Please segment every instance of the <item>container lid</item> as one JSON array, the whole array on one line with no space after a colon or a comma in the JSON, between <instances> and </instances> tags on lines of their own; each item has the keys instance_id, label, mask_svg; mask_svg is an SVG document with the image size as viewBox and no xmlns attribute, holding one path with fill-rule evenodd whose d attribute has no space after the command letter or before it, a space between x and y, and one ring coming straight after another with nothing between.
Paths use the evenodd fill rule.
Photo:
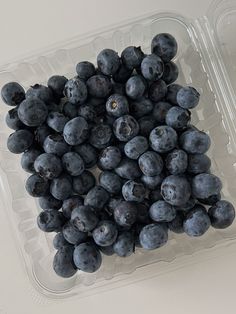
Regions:
<instances>
[{"instance_id":1,"label":"container lid","mask_svg":"<svg viewBox=\"0 0 236 314\"><path fill-rule=\"evenodd\" d=\"M215 0L210 6L207 13L207 17L212 29L215 40L215 45L218 49L230 81L232 87L234 91L234 97L236 94L236 42L235 38L236 24L236 0Z\"/></svg>"}]
</instances>

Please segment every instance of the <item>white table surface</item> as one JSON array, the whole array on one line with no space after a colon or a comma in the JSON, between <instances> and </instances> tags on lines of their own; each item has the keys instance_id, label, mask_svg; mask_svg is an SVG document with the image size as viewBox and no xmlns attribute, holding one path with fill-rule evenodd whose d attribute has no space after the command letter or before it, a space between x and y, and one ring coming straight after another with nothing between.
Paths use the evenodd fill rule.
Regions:
<instances>
[{"instance_id":1,"label":"white table surface","mask_svg":"<svg viewBox=\"0 0 236 314\"><path fill-rule=\"evenodd\" d=\"M81 299L73 299L57 303L53 302L43 303L36 298L32 298L31 286L19 260L13 239L10 233L6 216L1 208L0 213L0 314L42 314L52 313L56 314L67 313L92 313L101 314L141 313L210 314L235 314L236 291L235 287L236 279L236 244L210 255L208 259L194 264L194 257L190 258L189 266L157 276L153 275L151 279L142 280L127 286ZM43 0L39 1L27 0L16 1L12 0L0 0L0 65L21 55L47 46L55 42L133 17L158 10L175 10L184 15L195 17L204 14L211 0L181 0L177 1L169 0L121 0L117 1L111 0L88 1L74 0Z\"/></svg>"}]
</instances>

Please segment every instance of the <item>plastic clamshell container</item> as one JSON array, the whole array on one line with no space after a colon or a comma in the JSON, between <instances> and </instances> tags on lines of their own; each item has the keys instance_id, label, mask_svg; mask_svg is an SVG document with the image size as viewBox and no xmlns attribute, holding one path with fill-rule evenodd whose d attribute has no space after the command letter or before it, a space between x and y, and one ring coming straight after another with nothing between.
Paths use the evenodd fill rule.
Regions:
<instances>
[{"instance_id":1,"label":"plastic clamshell container","mask_svg":"<svg viewBox=\"0 0 236 314\"><path fill-rule=\"evenodd\" d=\"M58 46L6 66L0 68L0 86L10 81L18 81L26 88L35 83L45 83L52 74L62 74L72 78L75 74L75 66L79 61L88 60L95 62L96 56L100 50L106 47L112 48L120 52L127 46L132 45L142 46L145 52L149 52L151 40L156 33L169 32L176 38L179 48L175 61L179 67L180 73L177 83L185 85L190 84L197 88L201 94L201 103L192 113L193 124L205 131L210 135L212 142L211 148L208 154L212 161L212 172L220 177L223 182L223 197L236 205L236 182L235 178L236 148L236 44L234 31L236 27L236 4L234 0L214 2L206 15L196 20L191 20L178 14L168 13L162 13L144 17L116 26L104 31L79 38L75 38ZM36 225L36 217L40 210L35 199L27 195L24 187L27 174L21 169L19 156L11 154L6 147L7 138L10 132L4 121L7 112L10 108L1 103L0 110L1 121L0 130L0 203L9 218L13 233L16 239L16 244L27 272L31 281L38 291L49 297L58 299L75 295L81 296L107 288L115 282L121 284L129 281L130 274L139 268L146 276L148 267L152 265L159 265L161 261L166 261L168 265L175 259L206 249L223 245L236 238L236 223L226 230L216 230L212 228L203 236L199 238L191 238L183 234L179 235L171 233L169 243L162 248L152 251L136 250L135 254L127 258L111 257L104 256L102 267L95 274L87 274L79 271L75 276L69 279L62 279L55 274L52 268L52 261L55 251L52 246L53 235L41 232Z\"/></svg>"}]
</instances>

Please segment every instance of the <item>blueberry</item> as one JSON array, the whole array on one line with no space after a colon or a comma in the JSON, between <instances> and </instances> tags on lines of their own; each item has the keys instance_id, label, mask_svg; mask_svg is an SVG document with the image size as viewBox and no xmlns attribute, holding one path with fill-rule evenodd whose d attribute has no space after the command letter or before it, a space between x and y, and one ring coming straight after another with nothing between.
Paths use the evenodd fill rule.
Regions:
<instances>
[{"instance_id":1,"label":"blueberry","mask_svg":"<svg viewBox=\"0 0 236 314\"><path fill-rule=\"evenodd\" d=\"M105 75L112 75L118 71L120 64L120 59L118 55L118 53L111 49L104 49L98 54L97 59L98 69Z\"/></svg>"},{"instance_id":2,"label":"blueberry","mask_svg":"<svg viewBox=\"0 0 236 314\"><path fill-rule=\"evenodd\" d=\"M153 109L153 103L148 99L144 97L143 97L139 99L131 102L130 107L131 114L136 118L140 118L146 115L151 113Z\"/></svg>"},{"instance_id":3,"label":"blueberry","mask_svg":"<svg viewBox=\"0 0 236 314\"><path fill-rule=\"evenodd\" d=\"M189 199L191 194L191 189L190 185L188 181L184 176L178 175L170 175L164 179L161 185L161 193L165 201L172 205L176 206L180 206L185 204Z\"/></svg>"},{"instance_id":4,"label":"blueberry","mask_svg":"<svg viewBox=\"0 0 236 314\"><path fill-rule=\"evenodd\" d=\"M178 104L177 99L177 95L178 91L182 88L182 86L178 84L172 84L167 87L167 89L166 100L172 104L176 105Z\"/></svg>"},{"instance_id":5,"label":"blueberry","mask_svg":"<svg viewBox=\"0 0 236 314\"><path fill-rule=\"evenodd\" d=\"M98 223L98 219L96 215L93 211L89 206L81 206L74 208L71 214L71 219L74 223L74 224L79 230L83 232L87 232L91 231L95 228Z\"/></svg>"},{"instance_id":6,"label":"blueberry","mask_svg":"<svg viewBox=\"0 0 236 314\"><path fill-rule=\"evenodd\" d=\"M140 131L139 129L139 134L146 137L149 137L150 132L153 130L156 125L156 122L153 116L149 115L143 117L138 120Z\"/></svg>"},{"instance_id":7,"label":"blueberry","mask_svg":"<svg viewBox=\"0 0 236 314\"><path fill-rule=\"evenodd\" d=\"M65 246L70 246L70 245L65 239L62 232L58 232L53 239L53 245L56 250L58 250L64 247Z\"/></svg>"},{"instance_id":8,"label":"blueberry","mask_svg":"<svg viewBox=\"0 0 236 314\"><path fill-rule=\"evenodd\" d=\"M94 187L96 181L94 175L90 172L86 170L79 176L73 177L73 190L80 195L85 195L90 189Z\"/></svg>"},{"instance_id":9,"label":"blueberry","mask_svg":"<svg viewBox=\"0 0 236 314\"><path fill-rule=\"evenodd\" d=\"M102 210L109 199L109 194L103 187L99 186L96 186L91 189L90 190L85 197L84 204L93 207L93 208L98 210Z\"/></svg>"},{"instance_id":10,"label":"blueberry","mask_svg":"<svg viewBox=\"0 0 236 314\"><path fill-rule=\"evenodd\" d=\"M112 77L115 82L118 83L126 83L127 79L128 80L132 73L132 69L128 69L124 64L120 64L119 68L118 69L113 75Z\"/></svg>"},{"instance_id":11,"label":"blueberry","mask_svg":"<svg viewBox=\"0 0 236 314\"><path fill-rule=\"evenodd\" d=\"M164 173L162 171L159 175L153 176L142 175L141 180L143 184L144 184L146 188L150 190L154 190L161 184L165 177Z\"/></svg>"},{"instance_id":12,"label":"blueberry","mask_svg":"<svg viewBox=\"0 0 236 314\"><path fill-rule=\"evenodd\" d=\"M61 156L65 154L65 153L69 151L69 146L64 140L63 136L62 136L58 134L52 134L47 136L43 144L43 147L46 153L50 153L58 155L56 156Z\"/></svg>"},{"instance_id":13,"label":"blueberry","mask_svg":"<svg viewBox=\"0 0 236 314\"><path fill-rule=\"evenodd\" d=\"M174 149L173 151L168 154L165 160L165 164L167 169L170 173L171 174L176 175L184 173L186 171L188 164L188 156L185 151L178 149Z\"/></svg>"},{"instance_id":14,"label":"blueberry","mask_svg":"<svg viewBox=\"0 0 236 314\"><path fill-rule=\"evenodd\" d=\"M133 138L130 141L125 144L124 151L127 157L128 157L131 159L138 159L140 155L142 155L148 148L148 142L146 138L142 136L137 136Z\"/></svg>"},{"instance_id":15,"label":"blueberry","mask_svg":"<svg viewBox=\"0 0 236 314\"><path fill-rule=\"evenodd\" d=\"M193 209L188 212L184 220L183 224L184 232L188 235L194 237L200 236L202 235L209 229L210 225L210 219L204 207L200 205L196 205Z\"/></svg>"},{"instance_id":16,"label":"blueberry","mask_svg":"<svg viewBox=\"0 0 236 314\"><path fill-rule=\"evenodd\" d=\"M43 85L37 84L35 84L28 89L26 93L26 98L32 98L43 101L46 104L50 104L52 101L53 103L53 93L51 89Z\"/></svg>"},{"instance_id":17,"label":"blueberry","mask_svg":"<svg viewBox=\"0 0 236 314\"><path fill-rule=\"evenodd\" d=\"M167 91L167 87L165 82L164 81L160 79L160 80L154 82L150 85L149 90L149 96L150 100L154 102L158 102L162 100L166 95Z\"/></svg>"},{"instance_id":18,"label":"blueberry","mask_svg":"<svg viewBox=\"0 0 236 314\"><path fill-rule=\"evenodd\" d=\"M192 87L188 86L187 87L183 87L178 91L177 96L177 102L179 106L185 109L190 109L194 108L198 105L199 101L200 95L196 89Z\"/></svg>"},{"instance_id":19,"label":"blueberry","mask_svg":"<svg viewBox=\"0 0 236 314\"><path fill-rule=\"evenodd\" d=\"M41 151L35 148L30 148L30 149L23 153L21 159L21 165L22 167L26 172L33 173L35 172L34 163L35 159L41 154Z\"/></svg>"},{"instance_id":20,"label":"blueberry","mask_svg":"<svg viewBox=\"0 0 236 314\"><path fill-rule=\"evenodd\" d=\"M102 149L106 147L111 143L113 136L112 130L110 126L108 125L102 124L98 124L91 129L89 141L92 146L98 149Z\"/></svg>"},{"instance_id":21,"label":"blueberry","mask_svg":"<svg viewBox=\"0 0 236 314\"><path fill-rule=\"evenodd\" d=\"M131 76L126 83L126 95L132 99L137 99L141 98L144 94L147 86L145 79L142 76L138 75L133 75L135 76Z\"/></svg>"},{"instance_id":22,"label":"blueberry","mask_svg":"<svg viewBox=\"0 0 236 314\"><path fill-rule=\"evenodd\" d=\"M218 194L214 194L208 197L209 198L202 199L198 198L198 201L203 204L207 205L211 205L211 206L216 204L217 202L221 200L221 195L219 192Z\"/></svg>"},{"instance_id":23,"label":"blueberry","mask_svg":"<svg viewBox=\"0 0 236 314\"><path fill-rule=\"evenodd\" d=\"M51 195L47 195L39 198L38 203L39 201L39 206L44 210L50 209L55 210L59 210L62 206L62 201L56 199Z\"/></svg>"},{"instance_id":24,"label":"blueberry","mask_svg":"<svg viewBox=\"0 0 236 314\"><path fill-rule=\"evenodd\" d=\"M138 68L141 64L144 54L141 49L141 47L129 46L122 51L121 56L122 61L125 66L129 69L133 70L134 68Z\"/></svg>"},{"instance_id":25,"label":"blueberry","mask_svg":"<svg viewBox=\"0 0 236 314\"><path fill-rule=\"evenodd\" d=\"M177 233L179 234L184 232L183 227L184 215L182 211L177 211L176 214L175 218L173 220L168 223L168 227L172 232Z\"/></svg>"},{"instance_id":26,"label":"blueberry","mask_svg":"<svg viewBox=\"0 0 236 314\"><path fill-rule=\"evenodd\" d=\"M65 76L55 75L50 77L47 83L48 87L53 91L54 95L55 95L60 98L64 97L63 96L63 92L65 85L66 84L68 80Z\"/></svg>"},{"instance_id":27,"label":"blueberry","mask_svg":"<svg viewBox=\"0 0 236 314\"><path fill-rule=\"evenodd\" d=\"M34 164L35 171L41 176L47 179L52 179L58 177L61 173L63 169L62 168L62 164L60 158L53 154L43 153L36 158Z\"/></svg>"},{"instance_id":28,"label":"blueberry","mask_svg":"<svg viewBox=\"0 0 236 314\"><path fill-rule=\"evenodd\" d=\"M104 171L100 173L99 179L99 183L105 190L111 194L117 194L121 191L122 185L122 181L120 177L116 174L110 171Z\"/></svg>"},{"instance_id":29,"label":"blueberry","mask_svg":"<svg viewBox=\"0 0 236 314\"><path fill-rule=\"evenodd\" d=\"M83 62L79 62L76 66L76 71L79 78L86 81L87 80L92 76L95 75L95 69L94 65L90 62L86 61L81 61Z\"/></svg>"},{"instance_id":30,"label":"blueberry","mask_svg":"<svg viewBox=\"0 0 236 314\"><path fill-rule=\"evenodd\" d=\"M155 103L153 111L153 113L152 113L155 119L158 124L165 124L166 118L167 113L172 106L171 104L165 101L160 101L156 103Z\"/></svg>"},{"instance_id":31,"label":"blueberry","mask_svg":"<svg viewBox=\"0 0 236 314\"><path fill-rule=\"evenodd\" d=\"M81 104L85 102L87 98L88 93L86 85L81 79L77 78L73 78L73 79L68 80L66 84L65 83L64 94L67 97L68 101L72 103L73 104Z\"/></svg>"},{"instance_id":32,"label":"blueberry","mask_svg":"<svg viewBox=\"0 0 236 314\"><path fill-rule=\"evenodd\" d=\"M101 252L105 255L110 256L112 256L114 253L113 245L108 246L104 247L100 246L98 247Z\"/></svg>"},{"instance_id":33,"label":"blueberry","mask_svg":"<svg viewBox=\"0 0 236 314\"><path fill-rule=\"evenodd\" d=\"M178 106L173 106L173 107L169 109L166 115L166 124L177 130L181 130L187 127L187 126L190 121L191 117L191 115L190 111L184 109Z\"/></svg>"},{"instance_id":34,"label":"blueberry","mask_svg":"<svg viewBox=\"0 0 236 314\"><path fill-rule=\"evenodd\" d=\"M229 227L233 222L235 218L235 211L234 206L229 202L224 200L220 200L222 201L219 201L209 209L208 213L211 221L211 224L214 228L219 229L223 229Z\"/></svg>"},{"instance_id":35,"label":"blueberry","mask_svg":"<svg viewBox=\"0 0 236 314\"><path fill-rule=\"evenodd\" d=\"M62 231L63 235L67 242L71 243L69 244L77 245L86 241L87 239L87 233L83 232L80 231L75 224L76 223L72 220L68 221L63 227Z\"/></svg>"},{"instance_id":36,"label":"blueberry","mask_svg":"<svg viewBox=\"0 0 236 314\"><path fill-rule=\"evenodd\" d=\"M184 204L180 206L175 206L175 208L177 211L181 211L186 212L193 208L196 205L197 201L195 198L190 197L190 199Z\"/></svg>"},{"instance_id":37,"label":"blueberry","mask_svg":"<svg viewBox=\"0 0 236 314\"><path fill-rule=\"evenodd\" d=\"M162 77L162 81L163 79L166 83L168 85L172 83L177 80L179 72L177 65L173 62L171 61L164 64L164 71Z\"/></svg>"},{"instance_id":38,"label":"blueberry","mask_svg":"<svg viewBox=\"0 0 236 314\"><path fill-rule=\"evenodd\" d=\"M56 199L63 200L67 199L72 193L72 184L70 179L71 178L63 174L57 178L54 178L50 186L50 191L51 193Z\"/></svg>"},{"instance_id":39,"label":"blueberry","mask_svg":"<svg viewBox=\"0 0 236 314\"><path fill-rule=\"evenodd\" d=\"M26 99L19 105L18 110L18 115L20 120L26 125L32 127L38 126L42 124L46 119L48 114L48 110L44 102L39 99L33 98L30 98Z\"/></svg>"},{"instance_id":40,"label":"blueberry","mask_svg":"<svg viewBox=\"0 0 236 314\"><path fill-rule=\"evenodd\" d=\"M134 237L133 233L128 231L124 231L118 236L114 244L113 245L113 249L116 254L121 257L127 257L131 255L134 251L135 244L134 241Z\"/></svg>"},{"instance_id":41,"label":"blueberry","mask_svg":"<svg viewBox=\"0 0 236 314\"><path fill-rule=\"evenodd\" d=\"M62 227L64 222L63 218L62 213L56 210L44 210L38 215L37 220L37 224L40 229L45 232L53 232L58 230Z\"/></svg>"},{"instance_id":42,"label":"blueberry","mask_svg":"<svg viewBox=\"0 0 236 314\"><path fill-rule=\"evenodd\" d=\"M96 271L100 268L102 262L102 258L100 253L93 244L89 243L83 243L75 247L74 253L73 257L76 267L82 271L90 273L92 273Z\"/></svg>"},{"instance_id":43,"label":"blueberry","mask_svg":"<svg viewBox=\"0 0 236 314\"><path fill-rule=\"evenodd\" d=\"M71 214L75 207L76 208L82 205L83 205L84 201L82 197L75 195L76 196L72 196L69 198L64 200L62 204L62 211L64 216L69 219L71 218Z\"/></svg>"},{"instance_id":44,"label":"blueberry","mask_svg":"<svg viewBox=\"0 0 236 314\"><path fill-rule=\"evenodd\" d=\"M66 142L70 145L77 145L82 143L87 139L89 132L89 127L87 121L82 117L77 117L67 122L64 128L63 135Z\"/></svg>"},{"instance_id":45,"label":"blueberry","mask_svg":"<svg viewBox=\"0 0 236 314\"><path fill-rule=\"evenodd\" d=\"M137 135L139 131L139 126L137 121L132 116L128 115L125 115L116 119L113 125L113 131L116 137L121 141L127 142L128 141Z\"/></svg>"},{"instance_id":46,"label":"blueberry","mask_svg":"<svg viewBox=\"0 0 236 314\"><path fill-rule=\"evenodd\" d=\"M25 98L25 92L22 86L20 85L16 82L9 82L4 85L1 90L1 97L2 99L7 105L12 106L16 106L20 104Z\"/></svg>"},{"instance_id":47,"label":"blueberry","mask_svg":"<svg viewBox=\"0 0 236 314\"><path fill-rule=\"evenodd\" d=\"M119 225L123 227L130 227L136 222L137 216L137 210L136 205L132 202L123 201L114 208L114 214L113 212L115 222Z\"/></svg>"},{"instance_id":48,"label":"blueberry","mask_svg":"<svg viewBox=\"0 0 236 314\"><path fill-rule=\"evenodd\" d=\"M188 166L187 171L191 174L198 174L208 172L211 166L211 162L210 158L206 155L202 154L189 154L188 157Z\"/></svg>"},{"instance_id":49,"label":"blueberry","mask_svg":"<svg viewBox=\"0 0 236 314\"><path fill-rule=\"evenodd\" d=\"M211 142L210 137L205 133L201 131L196 131L198 130L194 131L187 131L183 133L180 137L179 142L181 147L187 152L191 154L204 154L209 149Z\"/></svg>"},{"instance_id":50,"label":"blueberry","mask_svg":"<svg viewBox=\"0 0 236 314\"><path fill-rule=\"evenodd\" d=\"M69 121L69 118L65 116L61 113L57 112L51 112L48 114L47 121L48 126L57 132L62 132L66 123Z\"/></svg>"},{"instance_id":51,"label":"blueberry","mask_svg":"<svg viewBox=\"0 0 236 314\"><path fill-rule=\"evenodd\" d=\"M91 77L90 77L87 82L87 86L90 97L91 96L99 98L104 98L108 97L112 90L112 85L110 80L107 76L101 75L95 75Z\"/></svg>"},{"instance_id":52,"label":"blueberry","mask_svg":"<svg viewBox=\"0 0 236 314\"><path fill-rule=\"evenodd\" d=\"M9 136L7 142L7 147L10 152L17 154L23 153L25 151L32 145L33 141L33 136L31 132L27 130L17 130Z\"/></svg>"},{"instance_id":53,"label":"blueberry","mask_svg":"<svg viewBox=\"0 0 236 314\"><path fill-rule=\"evenodd\" d=\"M96 117L96 112L94 108L86 104L82 104L84 105L80 105L78 109L78 115L82 117L88 121L88 122L92 122L95 121Z\"/></svg>"},{"instance_id":54,"label":"blueberry","mask_svg":"<svg viewBox=\"0 0 236 314\"><path fill-rule=\"evenodd\" d=\"M143 202L136 204L137 208L137 222L145 224L149 224L150 223L149 210L150 205L148 200L145 199Z\"/></svg>"},{"instance_id":55,"label":"blueberry","mask_svg":"<svg viewBox=\"0 0 236 314\"><path fill-rule=\"evenodd\" d=\"M78 109L77 105L75 105L67 101L63 106L63 114L70 119L72 119L78 116Z\"/></svg>"},{"instance_id":56,"label":"blueberry","mask_svg":"<svg viewBox=\"0 0 236 314\"><path fill-rule=\"evenodd\" d=\"M49 191L49 184L48 180L45 179L36 174L34 174L27 178L25 186L26 190L31 196L35 197L39 197L47 195Z\"/></svg>"},{"instance_id":57,"label":"blueberry","mask_svg":"<svg viewBox=\"0 0 236 314\"><path fill-rule=\"evenodd\" d=\"M146 190L143 184L141 183L130 180L123 185L122 190L122 194L125 200L128 201L142 202L144 200L146 192Z\"/></svg>"},{"instance_id":58,"label":"blueberry","mask_svg":"<svg viewBox=\"0 0 236 314\"><path fill-rule=\"evenodd\" d=\"M115 168L115 172L121 177L128 180L133 180L140 177L142 173L137 162L128 158L123 158L119 165Z\"/></svg>"},{"instance_id":59,"label":"blueberry","mask_svg":"<svg viewBox=\"0 0 236 314\"><path fill-rule=\"evenodd\" d=\"M192 180L192 193L194 197L201 199L205 199L220 192L222 188L222 183L220 179L216 176L211 174L203 173L195 176Z\"/></svg>"},{"instance_id":60,"label":"blueberry","mask_svg":"<svg viewBox=\"0 0 236 314\"><path fill-rule=\"evenodd\" d=\"M154 176L158 175L162 172L163 166L163 161L160 155L155 152L151 151L147 151L139 157L138 164L139 162L139 166L143 174L149 176Z\"/></svg>"},{"instance_id":61,"label":"blueberry","mask_svg":"<svg viewBox=\"0 0 236 314\"><path fill-rule=\"evenodd\" d=\"M74 146L74 151L80 155L80 156L83 160L86 169L87 168L91 168L96 165L97 161L97 152L95 148L91 145L87 143L83 143L85 144L79 144L81 145Z\"/></svg>"},{"instance_id":62,"label":"blueberry","mask_svg":"<svg viewBox=\"0 0 236 314\"><path fill-rule=\"evenodd\" d=\"M40 126L36 128L35 132L34 137L35 142L41 146L42 148L44 143L44 142L46 138L46 137L50 135L52 131L48 126L43 124L43 125Z\"/></svg>"},{"instance_id":63,"label":"blueberry","mask_svg":"<svg viewBox=\"0 0 236 314\"><path fill-rule=\"evenodd\" d=\"M61 246L55 255L53 261L53 268L56 274L61 277L66 278L67 278L71 277L75 275L77 271L77 269L75 265L73 260L73 256L74 248L70 246Z\"/></svg>"},{"instance_id":64,"label":"blueberry","mask_svg":"<svg viewBox=\"0 0 236 314\"><path fill-rule=\"evenodd\" d=\"M171 35L167 33L159 33L161 34L157 34L152 40L151 47L152 53L154 53L160 57L161 57L164 62L168 62L175 57L178 47L177 43L174 37Z\"/></svg>"},{"instance_id":65,"label":"blueberry","mask_svg":"<svg viewBox=\"0 0 236 314\"><path fill-rule=\"evenodd\" d=\"M109 146L103 150L100 154L98 163L99 167L105 170L111 170L117 167L119 164L121 160L121 153L118 147L113 146Z\"/></svg>"},{"instance_id":66,"label":"blueberry","mask_svg":"<svg viewBox=\"0 0 236 314\"><path fill-rule=\"evenodd\" d=\"M77 153L73 152L68 152L62 156L62 164L67 173L72 176L76 176L81 175L85 168L84 162L83 160Z\"/></svg>"},{"instance_id":67,"label":"blueberry","mask_svg":"<svg viewBox=\"0 0 236 314\"><path fill-rule=\"evenodd\" d=\"M149 212L151 219L156 222L168 222L172 221L175 217L176 216L176 212L175 208L166 202L162 200L159 200L151 205Z\"/></svg>"},{"instance_id":68,"label":"blueberry","mask_svg":"<svg viewBox=\"0 0 236 314\"><path fill-rule=\"evenodd\" d=\"M157 152L162 153L166 153L170 151L176 147L177 143L177 135L176 131L172 128L168 126L159 126L157 127L151 131L150 136L149 138L152 149Z\"/></svg>"},{"instance_id":69,"label":"blueberry","mask_svg":"<svg viewBox=\"0 0 236 314\"><path fill-rule=\"evenodd\" d=\"M150 224L143 227L139 235L139 238L141 246L145 249L152 250L158 248L162 246L167 243L168 237L168 233L167 229L163 224L157 223L152 223L154 224Z\"/></svg>"},{"instance_id":70,"label":"blueberry","mask_svg":"<svg viewBox=\"0 0 236 314\"><path fill-rule=\"evenodd\" d=\"M112 94L108 99L106 103L106 109L107 113L115 117L119 117L129 113L129 106L127 98L125 96L117 94Z\"/></svg>"},{"instance_id":71,"label":"blueberry","mask_svg":"<svg viewBox=\"0 0 236 314\"><path fill-rule=\"evenodd\" d=\"M142 60L141 67L141 71L144 78L151 81L155 81L161 78L164 70L164 65L161 59L161 58L154 54L150 54L152 55L148 55Z\"/></svg>"},{"instance_id":72,"label":"blueberry","mask_svg":"<svg viewBox=\"0 0 236 314\"><path fill-rule=\"evenodd\" d=\"M102 246L109 246L113 244L117 238L118 232L117 228L114 222L109 220L103 220L105 221L100 221L97 226L93 231L92 235L94 240L97 245Z\"/></svg>"},{"instance_id":73,"label":"blueberry","mask_svg":"<svg viewBox=\"0 0 236 314\"><path fill-rule=\"evenodd\" d=\"M19 118L18 113L18 112L17 108L12 108L14 109L9 110L5 118L5 121L8 127L14 130L16 130L21 129L25 127L24 125Z\"/></svg>"},{"instance_id":74,"label":"blueberry","mask_svg":"<svg viewBox=\"0 0 236 314\"><path fill-rule=\"evenodd\" d=\"M150 191L149 196L150 202L153 203L159 200L162 200L163 199L161 193L161 188L160 186L156 186L158 187L154 190Z\"/></svg>"}]
</instances>

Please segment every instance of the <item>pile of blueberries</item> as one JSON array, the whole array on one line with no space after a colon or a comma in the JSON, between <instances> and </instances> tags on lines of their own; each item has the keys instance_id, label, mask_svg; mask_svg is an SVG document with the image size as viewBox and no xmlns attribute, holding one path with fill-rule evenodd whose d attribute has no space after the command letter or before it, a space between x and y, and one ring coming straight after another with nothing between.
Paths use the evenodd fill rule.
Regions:
<instances>
[{"instance_id":1,"label":"pile of blueberries","mask_svg":"<svg viewBox=\"0 0 236 314\"><path fill-rule=\"evenodd\" d=\"M71 79L57 75L50 77L46 86L39 84L32 86L26 91L16 82L10 82L3 86L1 93L3 101L14 108L7 113L6 124L15 131L9 137L7 143L8 149L15 154L23 153L21 159L22 168L31 174L26 181L26 190L31 196L36 197L42 210L37 219L38 227L45 232L56 232L53 242L56 252L53 263L53 268L58 275L66 278L74 275L78 269L90 273L100 269L103 254L108 255L116 254L121 257L126 257L135 252L135 246L150 250L163 246L168 241L168 230L177 233L184 232L191 237L202 236L210 226L222 229L231 225L235 217L234 206L221 198L222 181L210 172L211 161L206 154L211 142L208 135L190 124L191 116L190 110L198 105L200 94L191 86L184 87L172 83L178 78L178 68L172 60L177 52L177 42L173 36L166 33L155 35L151 44L151 54L145 55L140 47L129 46L122 51L121 58L113 49L104 49L97 55L97 69L90 61L79 62L76 67L77 75Z\"/></svg>"}]
</instances>

